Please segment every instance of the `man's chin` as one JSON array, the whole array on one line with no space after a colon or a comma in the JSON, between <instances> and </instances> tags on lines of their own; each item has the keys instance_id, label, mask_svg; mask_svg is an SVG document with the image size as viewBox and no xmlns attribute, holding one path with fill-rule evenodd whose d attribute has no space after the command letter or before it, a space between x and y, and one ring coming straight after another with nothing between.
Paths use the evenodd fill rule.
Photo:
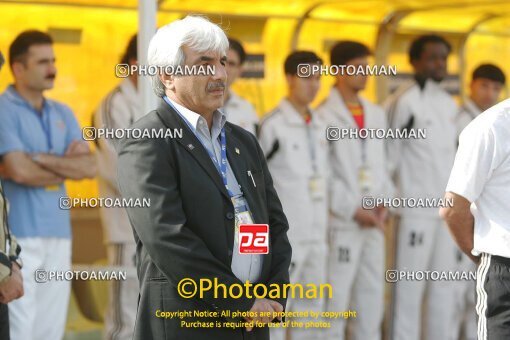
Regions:
<instances>
[{"instance_id":1,"label":"man's chin","mask_svg":"<svg viewBox=\"0 0 510 340\"><path fill-rule=\"evenodd\" d=\"M208 103L207 107L204 107L204 109L208 112L213 112L217 110L222 108L223 105L214 104L212 103Z\"/></svg>"},{"instance_id":2,"label":"man's chin","mask_svg":"<svg viewBox=\"0 0 510 340\"><path fill-rule=\"evenodd\" d=\"M446 77L445 73L440 75L433 75L431 78L433 81L438 82L438 83L443 81Z\"/></svg>"},{"instance_id":3,"label":"man's chin","mask_svg":"<svg viewBox=\"0 0 510 340\"><path fill-rule=\"evenodd\" d=\"M54 82L52 81L50 82L44 82L40 88L41 91L50 90L54 88Z\"/></svg>"},{"instance_id":4,"label":"man's chin","mask_svg":"<svg viewBox=\"0 0 510 340\"><path fill-rule=\"evenodd\" d=\"M224 100L225 98L223 94L219 95L210 94L209 105L209 107L214 107L219 108L223 106L224 104Z\"/></svg>"}]
</instances>

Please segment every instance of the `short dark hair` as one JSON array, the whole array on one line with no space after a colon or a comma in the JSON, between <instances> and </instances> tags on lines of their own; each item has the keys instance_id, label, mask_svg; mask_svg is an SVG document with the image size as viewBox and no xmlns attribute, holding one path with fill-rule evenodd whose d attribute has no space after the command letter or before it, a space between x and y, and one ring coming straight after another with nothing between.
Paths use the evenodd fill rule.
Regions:
<instances>
[{"instance_id":1,"label":"short dark hair","mask_svg":"<svg viewBox=\"0 0 510 340\"><path fill-rule=\"evenodd\" d=\"M49 44L53 44L53 40L49 34L40 31L34 30L28 30L19 34L11 44L9 50L9 62L12 67L14 62L24 62L23 58L25 57L30 47L34 45Z\"/></svg>"},{"instance_id":2,"label":"short dark hair","mask_svg":"<svg viewBox=\"0 0 510 340\"><path fill-rule=\"evenodd\" d=\"M430 34L432 35L426 35L420 36L414 40L411 44L409 52L409 58L410 62L420 59L423 52L426 44L431 43L439 43L444 44L447 48L449 54L452 48L450 43L444 38L438 35Z\"/></svg>"},{"instance_id":3,"label":"short dark hair","mask_svg":"<svg viewBox=\"0 0 510 340\"><path fill-rule=\"evenodd\" d=\"M240 41L237 40L233 38L229 37L228 40L229 44L229 48L237 53L239 57L241 66L245 61L246 59L246 53Z\"/></svg>"},{"instance_id":4,"label":"short dark hair","mask_svg":"<svg viewBox=\"0 0 510 340\"><path fill-rule=\"evenodd\" d=\"M134 34L131 38L123 55L120 62L122 64L129 64L129 61L132 59L138 60L137 55L137 34Z\"/></svg>"},{"instance_id":5,"label":"short dark hair","mask_svg":"<svg viewBox=\"0 0 510 340\"><path fill-rule=\"evenodd\" d=\"M297 75L298 71L298 65L303 64L321 64L323 63L322 59L313 52L309 51L295 51L288 55L284 63L284 70L285 74L290 75Z\"/></svg>"},{"instance_id":6,"label":"short dark hair","mask_svg":"<svg viewBox=\"0 0 510 340\"><path fill-rule=\"evenodd\" d=\"M498 82L504 85L506 80L505 75L500 68L493 64L482 64L475 69L472 74L472 80L480 78L488 79L493 81Z\"/></svg>"},{"instance_id":7,"label":"short dark hair","mask_svg":"<svg viewBox=\"0 0 510 340\"><path fill-rule=\"evenodd\" d=\"M334 45L330 52L330 60L331 64L336 66L345 65L351 60L362 57L366 57L371 55L371 51L367 46L363 44L358 42L345 40L339 42Z\"/></svg>"}]
</instances>

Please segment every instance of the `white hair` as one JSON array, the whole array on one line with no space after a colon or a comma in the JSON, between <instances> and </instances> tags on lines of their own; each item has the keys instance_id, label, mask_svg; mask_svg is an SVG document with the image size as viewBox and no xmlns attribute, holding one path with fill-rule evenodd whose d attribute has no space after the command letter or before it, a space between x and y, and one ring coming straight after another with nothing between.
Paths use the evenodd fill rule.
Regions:
<instances>
[{"instance_id":1,"label":"white hair","mask_svg":"<svg viewBox=\"0 0 510 340\"><path fill-rule=\"evenodd\" d=\"M199 53L207 51L217 52L221 54L226 54L229 47L229 42L224 32L220 27L201 16L188 16L183 19L175 21L158 29L156 33L151 40L148 49L148 62L149 66L167 67L168 66L175 67L184 65L185 57L182 47L186 46ZM157 96L162 97L165 95L165 88L158 75L152 75L152 87Z\"/></svg>"}]
</instances>

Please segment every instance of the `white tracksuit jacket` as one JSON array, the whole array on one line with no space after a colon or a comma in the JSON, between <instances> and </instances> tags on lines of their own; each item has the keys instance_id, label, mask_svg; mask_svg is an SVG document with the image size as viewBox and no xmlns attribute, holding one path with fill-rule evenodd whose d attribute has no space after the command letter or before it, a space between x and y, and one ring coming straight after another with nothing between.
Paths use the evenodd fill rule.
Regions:
<instances>
[{"instance_id":1,"label":"white tracksuit jacket","mask_svg":"<svg viewBox=\"0 0 510 340\"><path fill-rule=\"evenodd\" d=\"M451 96L433 80L426 80L423 90L415 80L401 86L385 103L389 117L389 127L393 129L425 129L426 138L388 140L388 153L391 170L396 173L396 186L399 197L410 198L443 198L446 185L456 152L456 137L455 116L458 108ZM404 208L400 210L403 214L407 214L434 217L438 216L438 208L416 208L408 209Z\"/></svg>"},{"instance_id":2,"label":"white tracksuit jacket","mask_svg":"<svg viewBox=\"0 0 510 340\"><path fill-rule=\"evenodd\" d=\"M331 176L329 189L330 199L330 228L358 228L358 224L353 219L356 209L362 206L362 196L385 197L393 197L393 186L389 176L385 145L385 140L375 138L363 140L346 138L335 141L329 141L332 145L331 158ZM340 94L336 89L332 89L330 94L317 110L320 116L326 121L329 128L338 127L338 128L357 129L357 125L351 113L347 108ZM362 98L362 104L364 112L365 128L386 129L386 119L384 111L379 107ZM372 185L368 192L363 193L359 184L359 170L363 165L362 154L365 147L366 166L370 169Z\"/></svg>"}]
</instances>

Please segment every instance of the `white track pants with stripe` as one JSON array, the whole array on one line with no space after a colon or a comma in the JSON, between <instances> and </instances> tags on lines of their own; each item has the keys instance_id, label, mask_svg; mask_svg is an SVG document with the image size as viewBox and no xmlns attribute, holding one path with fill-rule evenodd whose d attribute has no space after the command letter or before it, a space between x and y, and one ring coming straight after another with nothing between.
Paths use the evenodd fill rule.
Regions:
<instances>
[{"instance_id":1,"label":"white track pants with stripe","mask_svg":"<svg viewBox=\"0 0 510 340\"><path fill-rule=\"evenodd\" d=\"M326 301L327 310L333 312L342 312L350 310L356 313L356 317L352 318L353 325L352 340L377 340L381 338L381 328L383 316L384 296L384 268L385 264L384 235L381 230L374 228L360 228L332 229L330 254L328 258L328 268L329 282L333 287L333 298ZM334 340L340 340L345 338L345 331L347 320L341 318L325 320L331 322L331 327L324 330L325 336L321 339Z\"/></svg>"},{"instance_id":2,"label":"white track pants with stripe","mask_svg":"<svg viewBox=\"0 0 510 340\"><path fill-rule=\"evenodd\" d=\"M431 271L446 272L459 270L457 248L445 224L439 217L409 216L402 216L397 231L397 240L396 269L400 272L404 271L414 275L394 283L393 305L389 315L393 317L392 334L392 340L420 340L423 331L425 340L454 340L451 327L454 322L455 304L455 293L460 281L427 281L423 279L419 280L416 274L421 271ZM425 316L421 314L424 303ZM423 319L425 327L420 327Z\"/></svg>"},{"instance_id":3,"label":"white track pants with stripe","mask_svg":"<svg viewBox=\"0 0 510 340\"><path fill-rule=\"evenodd\" d=\"M110 287L109 302L105 317L105 331L104 338L107 340L117 340L132 339L136 316L139 290L138 279L129 275L125 281L117 280L110 281ZM135 258L136 245L134 241L131 243L117 243L107 245L107 254L109 265L135 268L134 256Z\"/></svg>"},{"instance_id":4,"label":"white track pants with stripe","mask_svg":"<svg viewBox=\"0 0 510 340\"><path fill-rule=\"evenodd\" d=\"M292 259L292 263L290 271L290 283L301 283L306 292L306 284L315 284L317 288L321 284L327 283L326 267L327 263L327 244L319 242L299 242L292 244L293 250ZM271 340L282 340L286 339L299 340L308 340L323 339L321 328L303 328L295 327L293 328L270 328L270 332ZM287 301L286 311L319 312L324 311L324 299L311 299L307 298L299 299L293 299L289 297ZM287 321L307 322L314 321L321 321L313 318L287 318Z\"/></svg>"}]
</instances>

